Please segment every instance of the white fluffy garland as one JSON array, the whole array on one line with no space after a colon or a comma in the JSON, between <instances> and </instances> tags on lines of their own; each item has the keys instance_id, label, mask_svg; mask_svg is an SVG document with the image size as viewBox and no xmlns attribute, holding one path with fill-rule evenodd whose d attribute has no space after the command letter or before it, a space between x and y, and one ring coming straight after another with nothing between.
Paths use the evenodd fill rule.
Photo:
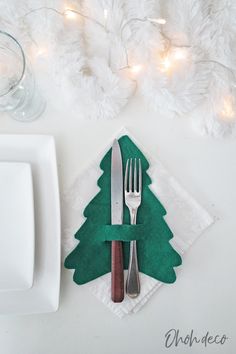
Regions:
<instances>
[{"instance_id":1,"label":"white fluffy garland","mask_svg":"<svg viewBox=\"0 0 236 354\"><path fill-rule=\"evenodd\" d=\"M82 0L70 0L68 7L75 12L73 20L66 16L65 2L61 0L22 0L19 7L19 0L0 0L0 28L13 34L21 41L27 54L31 56L36 71L41 73L38 80L45 91L46 83L39 68L43 60L45 80L52 74L56 86L66 100L83 115L92 118L112 118L117 116L137 88L151 107L161 114L176 115L182 116L192 113L194 125L200 133L215 136L222 136L232 133L236 118L236 81L235 77L236 63L236 2L232 0L167 0L163 2L156 0L144 0L140 2L133 0ZM165 18L167 22L164 26L158 23L157 18Z\"/></svg>"}]
</instances>

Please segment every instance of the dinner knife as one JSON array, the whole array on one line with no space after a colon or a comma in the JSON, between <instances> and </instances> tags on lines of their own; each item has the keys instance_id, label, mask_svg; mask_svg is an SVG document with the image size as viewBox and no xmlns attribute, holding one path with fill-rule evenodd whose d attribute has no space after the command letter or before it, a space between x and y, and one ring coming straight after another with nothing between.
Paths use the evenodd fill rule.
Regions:
<instances>
[{"instance_id":1,"label":"dinner knife","mask_svg":"<svg viewBox=\"0 0 236 354\"><path fill-rule=\"evenodd\" d=\"M112 147L111 168L111 225L119 225L123 223L123 175L122 160L120 148L118 141L114 140ZM112 241L111 250L111 298L113 302L122 302L124 298L124 279L123 260L123 256L122 241Z\"/></svg>"}]
</instances>

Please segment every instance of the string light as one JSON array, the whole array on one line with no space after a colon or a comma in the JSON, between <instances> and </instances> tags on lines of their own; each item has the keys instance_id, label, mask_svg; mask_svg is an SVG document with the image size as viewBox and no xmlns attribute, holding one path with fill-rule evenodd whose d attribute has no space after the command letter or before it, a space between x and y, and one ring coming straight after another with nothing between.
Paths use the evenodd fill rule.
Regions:
<instances>
[{"instance_id":1,"label":"string light","mask_svg":"<svg viewBox=\"0 0 236 354\"><path fill-rule=\"evenodd\" d=\"M186 59L188 55L186 48L191 48L191 46L187 45L179 47L171 44L171 40L166 34L162 32L161 34L168 44L165 52L165 56L163 60L159 61L160 65L159 70L168 73L173 68L178 68L177 61L182 61ZM85 19L92 22L101 28L108 32L107 27L108 9L103 8L104 23L102 23L95 18L93 18L75 9L70 8L66 8L65 11L61 12L56 9L52 7L43 6L38 8L33 9L26 13L22 16L23 22L26 17L33 13L40 11L45 10L51 11L61 16L71 20L74 20L80 16ZM131 23L135 21L144 22L148 21L155 24L165 25L167 21L165 18L157 18L145 17L143 18L132 18L125 22L121 29L121 37L123 40L123 33L126 27ZM233 108L232 100L224 100L223 107L221 113L222 117L232 119L236 114ZM120 68L119 70L123 70L128 68L134 74L138 73L143 69L143 65L129 65L129 59L127 51L124 44L125 55L126 57L126 65ZM233 72L230 68L223 64L217 61L213 60L200 60L195 63L213 63L220 66L229 72L234 76ZM48 50L44 48L33 49L33 57L48 55ZM37 44L33 38L31 37L32 42L37 46Z\"/></svg>"},{"instance_id":2,"label":"string light","mask_svg":"<svg viewBox=\"0 0 236 354\"><path fill-rule=\"evenodd\" d=\"M133 65L130 67L130 71L135 74L139 73L143 68L143 66L139 64L135 65Z\"/></svg>"},{"instance_id":3,"label":"string light","mask_svg":"<svg viewBox=\"0 0 236 354\"><path fill-rule=\"evenodd\" d=\"M34 59L42 57L44 57L48 56L48 49L45 45L45 47L40 47L36 44L34 43L31 47L30 51L31 53L31 57Z\"/></svg>"},{"instance_id":4,"label":"string light","mask_svg":"<svg viewBox=\"0 0 236 354\"><path fill-rule=\"evenodd\" d=\"M103 10L104 20L104 27L107 32L107 23L108 15L108 11L106 8Z\"/></svg>"},{"instance_id":5,"label":"string light","mask_svg":"<svg viewBox=\"0 0 236 354\"><path fill-rule=\"evenodd\" d=\"M153 23L159 24L163 25L166 24L166 19L162 18L147 18L147 20Z\"/></svg>"},{"instance_id":6,"label":"string light","mask_svg":"<svg viewBox=\"0 0 236 354\"><path fill-rule=\"evenodd\" d=\"M228 96L223 99L222 109L220 113L221 113L222 120L223 119L227 121L231 121L235 120L235 112L234 108L233 99L231 96Z\"/></svg>"},{"instance_id":7,"label":"string light","mask_svg":"<svg viewBox=\"0 0 236 354\"><path fill-rule=\"evenodd\" d=\"M185 48L169 48L167 52L166 50L162 57L162 59L160 63L160 71L168 73L172 69L178 70L178 69L180 66L180 62L184 61L187 57L187 53L188 54Z\"/></svg>"},{"instance_id":8,"label":"string light","mask_svg":"<svg viewBox=\"0 0 236 354\"><path fill-rule=\"evenodd\" d=\"M161 68L159 69L163 72L168 72L171 67L171 62L169 58L170 57L165 57L161 63Z\"/></svg>"},{"instance_id":9,"label":"string light","mask_svg":"<svg viewBox=\"0 0 236 354\"><path fill-rule=\"evenodd\" d=\"M103 13L104 15L104 19L107 20L108 16L108 10L106 9L104 9Z\"/></svg>"},{"instance_id":10,"label":"string light","mask_svg":"<svg viewBox=\"0 0 236 354\"><path fill-rule=\"evenodd\" d=\"M77 18L77 15L75 11L71 9L66 9L63 14L64 14L64 16L68 19L73 20Z\"/></svg>"},{"instance_id":11,"label":"string light","mask_svg":"<svg viewBox=\"0 0 236 354\"><path fill-rule=\"evenodd\" d=\"M46 48L39 48L36 53L37 56L43 56L47 54L47 52Z\"/></svg>"},{"instance_id":12,"label":"string light","mask_svg":"<svg viewBox=\"0 0 236 354\"><path fill-rule=\"evenodd\" d=\"M182 48L176 48L173 53L173 58L176 60L182 60L186 59L187 55L186 50Z\"/></svg>"}]
</instances>

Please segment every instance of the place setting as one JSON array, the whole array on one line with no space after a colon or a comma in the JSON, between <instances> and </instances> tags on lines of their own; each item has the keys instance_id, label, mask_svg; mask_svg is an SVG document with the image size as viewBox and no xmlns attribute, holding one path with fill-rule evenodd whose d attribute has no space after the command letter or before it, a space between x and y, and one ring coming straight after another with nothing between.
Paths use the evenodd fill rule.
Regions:
<instances>
[{"instance_id":1,"label":"place setting","mask_svg":"<svg viewBox=\"0 0 236 354\"><path fill-rule=\"evenodd\" d=\"M0 345L2 354L126 354L183 353L188 349L194 353L234 353L236 317L234 311L236 284L233 280L236 265L235 242L236 166L235 162L236 134L236 63L235 59L236 37L236 0L141 0L56 0L0 0Z\"/></svg>"},{"instance_id":2,"label":"place setting","mask_svg":"<svg viewBox=\"0 0 236 354\"><path fill-rule=\"evenodd\" d=\"M121 318L127 315L139 311L161 285L168 284L173 286L184 263L184 254L198 237L214 222L214 218L190 196L168 172L160 162L147 153L143 153L132 134L124 128L104 151L83 174L78 175L71 187L65 191L62 203L63 213L63 231L64 237L62 241L63 253L65 257L65 267L73 271L73 281L80 286L85 286L90 291L112 311ZM74 242L71 235L75 235Z\"/></svg>"},{"instance_id":3,"label":"place setting","mask_svg":"<svg viewBox=\"0 0 236 354\"><path fill-rule=\"evenodd\" d=\"M140 310L161 285L166 284L173 286L184 263L184 254L192 244L214 220L178 183L168 172L159 161L144 153L142 147L126 129L122 129L89 168L76 178L71 188L63 193L62 204L62 241L63 255L61 259L61 230L59 192L55 143L53 137L40 135L0 135L0 187L2 198L0 207L2 218L0 223L1 235L0 310L1 314L27 314L57 311L59 304L60 274L61 264L73 271L73 280L79 287L84 286L121 318ZM14 217L14 223L9 222Z\"/></svg>"},{"instance_id":4,"label":"place setting","mask_svg":"<svg viewBox=\"0 0 236 354\"><path fill-rule=\"evenodd\" d=\"M139 142L133 132L124 127L101 145L98 156L82 171L77 174L69 189L59 191L57 150L54 135L35 134L0 134L0 314L32 314L54 312L59 308L61 272L61 267L77 286L77 292L83 287L120 318L136 313L143 307L162 285L175 287L182 270L185 266L185 254L197 239L215 222L215 218L197 201L185 189L160 161L158 152L155 156L147 151L145 141ZM18 19L23 33L18 37L9 24L9 17L2 21L3 27L0 31L0 111L15 120L15 124L31 124L45 113L47 106L46 87L40 87L35 70L41 61L53 60L47 71L56 78L49 90L61 89L63 98L68 94L72 100L69 107L65 106L68 114L77 108L76 114L91 118L115 118L125 106L136 90L155 109L160 106L164 113L184 115L197 107L201 107L200 128L212 136L224 136L233 132L235 113L235 100L229 88L234 81L227 66L215 60L196 60L195 46L173 44L163 30L168 23L165 18L154 16L154 11L148 9L145 17L135 16L129 7L119 10L114 24L110 16L117 6L108 9L97 4L98 9L78 8L28 7ZM53 35L48 31L49 48L55 49L51 55L37 43L37 27L33 25L32 15L39 16L37 25L43 9L47 20L53 18L56 24ZM214 65L224 84L215 94L214 87L220 88L207 76ZM139 43L150 36L152 44L156 39L159 52L148 47L133 49ZM139 22L145 25L142 40L136 35L133 24ZM180 94L183 71L183 79L191 94ZM104 44L97 48L97 29ZM52 45L59 37L63 46ZM144 63L143 50L151 60ZM210 96L206 95L208 84L211 89ZM30 33L30 39L25 33L27 27ZM186 73L192 73L192 77L187 77ZM97 9L98 18L93 16Z\"/></svg>"}]
</instances>

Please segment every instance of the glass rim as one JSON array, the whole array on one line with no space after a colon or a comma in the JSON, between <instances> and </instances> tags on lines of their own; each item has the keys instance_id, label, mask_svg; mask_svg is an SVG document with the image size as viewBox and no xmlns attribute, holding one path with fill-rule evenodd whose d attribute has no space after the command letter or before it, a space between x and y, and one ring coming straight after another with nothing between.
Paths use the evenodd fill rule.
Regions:
<instances>
[{"instance_id":1,"label":"glass rim","mask_svg":"<svg viewBox=\"0 0 236 354\"><path fill-rule=\"evenodd\" d=\"M0 30L0 35L4 35L14 41L17 45L19 47L22 58L22 62L23 66L21 74L19 78L9 90L2 94L0 94L0 97L3 97L7 95L11 92L20 84L24 77L26 68L26 61L25 54L22 47L18 41L17 39L7 32Z\"/></svg>"}]
</instances>

